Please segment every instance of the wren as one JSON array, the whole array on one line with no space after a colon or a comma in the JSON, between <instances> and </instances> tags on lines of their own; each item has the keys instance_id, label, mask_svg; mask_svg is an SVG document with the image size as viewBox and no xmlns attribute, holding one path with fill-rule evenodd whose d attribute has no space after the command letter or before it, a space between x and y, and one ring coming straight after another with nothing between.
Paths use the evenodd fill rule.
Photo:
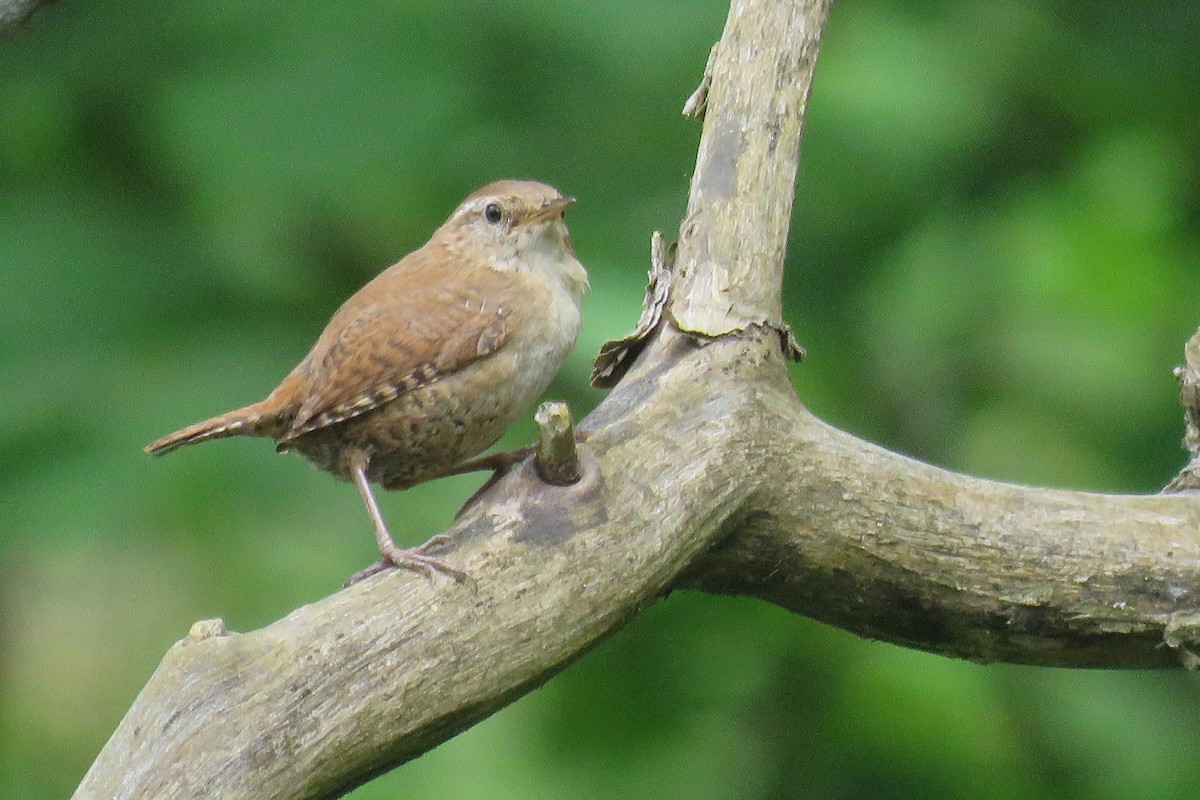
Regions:
<instances>
[{"instance_id":1,"label":"wren","mask_svg":"<svg viewBox=\"0 0 1200 800\"><path fill-rule=\"evenodd\" d=\"M146 446L147 453L163 454L183 446L234 435L273 438L279 452L294 451L329 473L355 484L371 518L383 563L431 574L436 570L462 581L466 574L417 548L405 549L395 545L376 503L371 484L400 490L446 474L497 441L546 389L575 343L581 324L581 299L589 284L586 270L576 258L563 213L575 200L542 183L506 180L483 187L466 198L427 243L372 279L337 310L308 354L264 400L183 428Z\"/></svg>"}]
</instances>

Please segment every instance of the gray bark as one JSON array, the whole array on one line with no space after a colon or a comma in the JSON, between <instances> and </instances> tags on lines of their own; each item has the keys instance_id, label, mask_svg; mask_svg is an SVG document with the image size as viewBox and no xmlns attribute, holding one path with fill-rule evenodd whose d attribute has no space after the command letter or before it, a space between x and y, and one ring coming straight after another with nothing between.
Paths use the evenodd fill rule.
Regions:
<instances>
[{"instance_id":1,"label":"gray bark","mask_svg":"<svg viewBox=\"0 0 1200 800\"><path fill-rule=\"evenodd\" d=\"M689 105L705 114L704 132L669 296L651 291L659 310L625 376L580 427L589 436L579 447L581 480L567 487L547 484L528 461L497 483L452 527L445 557L475 578L465 586L397 571L379 574L252 633L227 633L219 621L201 623L166 656L86 776L75 798L330 798L422 753L536 687L673 588L751 595L872 637L966 658L1039 664L1132 667L1190 664L1200 638L1200 503L1191 491L1147 497L1115 496L1019 487L960 476L893 454L831 428L809 414L794 395L785 366L789 340L780 315L783 260L804 107L828 1L735 0L706 84Z\"/></svg>"},{"instance_id":2,"label":"gray bark","mask_svg":"<svg viewBox=\"0 0 1200 800\"><path fill-rule=\"evenodd\" d=\"M40 6L49 4L54 0L0 0L0 39L19 28Z\"/></svg>"}]
</instances>

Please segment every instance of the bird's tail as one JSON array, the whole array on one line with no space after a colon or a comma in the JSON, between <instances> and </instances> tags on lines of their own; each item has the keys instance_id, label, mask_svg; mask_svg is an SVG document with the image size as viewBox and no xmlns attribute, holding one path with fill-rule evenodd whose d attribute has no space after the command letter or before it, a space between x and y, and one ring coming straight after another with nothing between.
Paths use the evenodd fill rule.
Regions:
<instances>
[{"instance_id":1,"label":"bird's tail","mask_svg":"<svg viewBox=\"0 0 1200 800\"><path fill-rule=\"evenodd\" d=\"M166 454L180 447L218 438L242 435L270 435L265 429L273 417L265 413L261 402L246 406L189 426L156 440L145 447L145 452L155 455Z\"/></svg>"}]
</instances>

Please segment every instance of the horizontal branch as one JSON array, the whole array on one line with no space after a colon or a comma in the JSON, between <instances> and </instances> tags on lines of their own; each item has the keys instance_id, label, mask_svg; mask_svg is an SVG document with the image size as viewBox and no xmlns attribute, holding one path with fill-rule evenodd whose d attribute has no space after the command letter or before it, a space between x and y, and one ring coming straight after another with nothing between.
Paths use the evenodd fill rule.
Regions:
<instances>
[{"instance_id":1,"label":"horizontal branch","mask_svg":"<svg viewBox=\"0 0 1200 800\"><path fill-rule=\"evenodd\" d=\"M1193 664L1192 653L1200 653L1200 495L1119 496L1035 488L982 480L945 471L881 449L829 426L798 407L779 416L768 481L746 510L746 524L720 549L695 564L683 584L713 592L752 595L869 637L974 660L1077 667L1142 667Z\"/></svg>"}]
</instances>

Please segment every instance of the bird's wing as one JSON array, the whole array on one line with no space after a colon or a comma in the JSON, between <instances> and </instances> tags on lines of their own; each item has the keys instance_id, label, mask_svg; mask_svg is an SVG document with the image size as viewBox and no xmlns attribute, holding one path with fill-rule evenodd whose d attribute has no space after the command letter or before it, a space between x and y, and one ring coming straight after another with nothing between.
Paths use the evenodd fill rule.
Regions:
<instances>
[{"instance_id":1,"label":"bird's wing","mask_svg":"<svg viewBox=\"0 0 1200 800\"><path fill-rule=\"evenodd\" d=\"M495 300L495 288L486 279L468 287L457 281L445 282L445 276L427 276L434 280L411 279L388 282L386 272L373 281L382 292L360 291L337 312L308 356L295 370L306 377L295 417L281 442L360 415L415 389L431 383L503 348L508 335L508 311Z\"/></svg>"}]
</instances>

